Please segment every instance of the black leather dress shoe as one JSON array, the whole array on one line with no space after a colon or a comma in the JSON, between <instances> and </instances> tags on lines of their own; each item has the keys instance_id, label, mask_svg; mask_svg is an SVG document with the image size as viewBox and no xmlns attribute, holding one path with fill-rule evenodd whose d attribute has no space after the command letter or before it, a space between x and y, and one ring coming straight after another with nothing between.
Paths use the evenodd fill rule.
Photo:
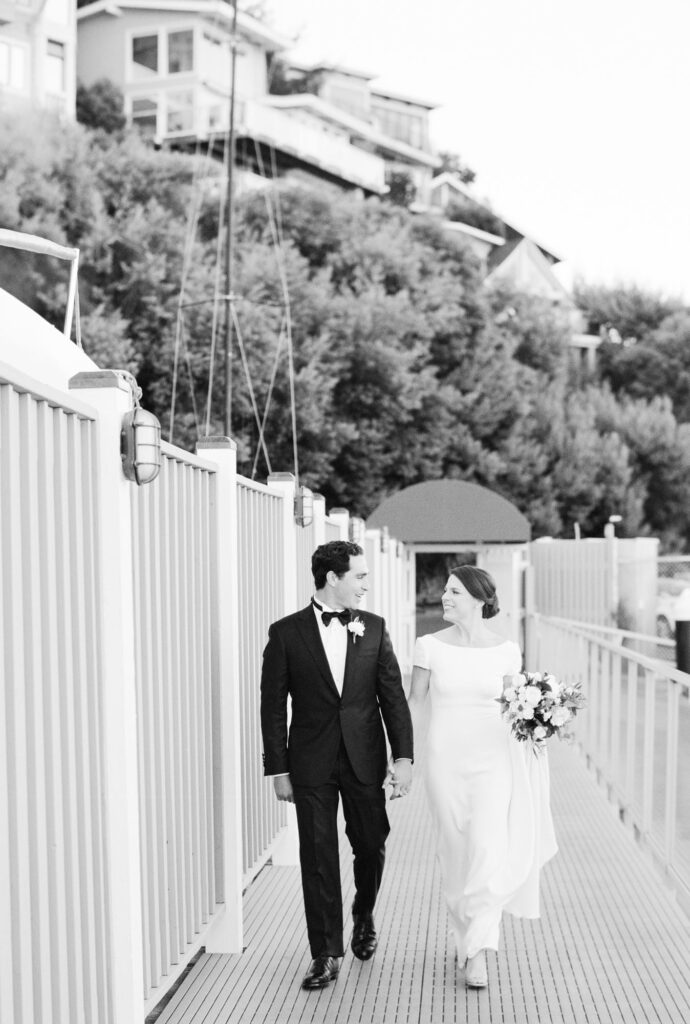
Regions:
<instances>
[{"instance_id":1,"label":"black leather dress shoe","mask_svg":"<svg viewBox=\"0 0 690 1024\"><path fill-rule=\"evenodd\" d=\"M307 989L318 989L326 987L329 983L337 978L339 971L339 959L328 955L321 955L314 958L302 982L302 988Z\"/></svg>"},{"instance_id":2,"label":"black leather dress shoe","mask_svg":"<svg viewBox=\"0 0 690 1024\"><path fill-rule=\"evenodd\" d=\"M377 936L374 924L373 916L369 914L354 916L354 925L351 943L351 948L355 956L361 960L367 960L371 958L376 950L377 946Z\"/></svg>"}]
</instances>

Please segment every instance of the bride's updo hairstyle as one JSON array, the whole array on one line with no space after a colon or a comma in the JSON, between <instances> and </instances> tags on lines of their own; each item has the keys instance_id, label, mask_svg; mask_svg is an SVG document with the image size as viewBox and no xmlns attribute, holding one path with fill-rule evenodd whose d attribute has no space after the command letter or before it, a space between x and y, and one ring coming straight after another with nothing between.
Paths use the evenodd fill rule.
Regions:
<instances>
[{"instance_id":1,"label":"bride's updo hairstyle","mask_svg":"<svg viewBox=\"0 0 690 1024\"><path fill-rule=\"evenodd\" d=\"M500 610L494 581L490 574L484 570L470 565L463 565L450 570L449 574L455 576L462 584L471 596L478 600L483 602L482 617L488 619L497 615Z\"/></svg>"}]
</instances>

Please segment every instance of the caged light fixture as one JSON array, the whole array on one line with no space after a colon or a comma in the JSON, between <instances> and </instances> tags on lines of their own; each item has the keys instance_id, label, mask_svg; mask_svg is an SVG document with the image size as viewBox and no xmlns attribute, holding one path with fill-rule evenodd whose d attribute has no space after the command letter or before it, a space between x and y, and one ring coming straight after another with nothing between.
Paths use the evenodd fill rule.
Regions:
<instances>
[{"instance_id":1,"label":"caged light fixture","mask_svg":"<svg viewBox=\"0 0 690 1024\"><path fill-rule=\"evenodd\" d=\"M132 391L133 409L123 416L121 431L121 454L123 471L126 478L135 482L139 485L150 483L158 476L161 466L161 429L159 421L155 415L141 408L139 404L141 390L130 373L126 375Z\"/></svg>"},{"instance_id":2,"label":"caged light fixture","mask_svg":"<svg viewBox=\"0 0 690 1024\"><path fill-rule=\"evenodd\" d=\"M312 524L313 518L313 493L307 486L301 485L296 489L294 501L294 518L296 523L301 527L306 527Z\"/></svg>"}]
</instances>

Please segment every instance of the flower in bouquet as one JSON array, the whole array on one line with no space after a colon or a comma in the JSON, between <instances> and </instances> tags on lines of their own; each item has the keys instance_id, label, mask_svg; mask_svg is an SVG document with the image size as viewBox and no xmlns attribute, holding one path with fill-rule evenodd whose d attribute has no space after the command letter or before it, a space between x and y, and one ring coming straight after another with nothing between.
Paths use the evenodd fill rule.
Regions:
<instances>
[{"instance_id":1,"label":"flower in bouquet","mask_svg":"<svg viewBox=\"0 0 690 1024\"><path fill-rule=\"evenodd\" d=\"M503 715L509 722L513 736L519 741L530 743L537 753L544 749L547 739L553 735L564 738L570 735L565 727L571 722L576 714L586 703L579 682L565 685L548 672L523 672L511 677L511 681L498 700Z\"/></svg>"}]
</instances>

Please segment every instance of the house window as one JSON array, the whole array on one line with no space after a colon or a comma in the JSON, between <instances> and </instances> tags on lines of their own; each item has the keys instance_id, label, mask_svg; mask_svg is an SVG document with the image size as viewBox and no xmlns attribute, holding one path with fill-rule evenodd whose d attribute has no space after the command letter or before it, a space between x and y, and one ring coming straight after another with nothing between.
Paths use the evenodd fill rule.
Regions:
<instances>
[{"instance_id":1,"label":"house window","mask_svg":"<svg viewBox=\"0 0 690 1024\"><path fill-rule=\"evenodd\" d=\"M4 40L0 40L0 87L4 87L18 91L26 91L26 53L24 47L9 42Z\"/></svg>"},{"instance_id":2,"label":"house window","mask_svg":"<svg viewBox=\"0 0 690 1024\"><path fill-rule=\"evenodd\" d=\"M47 54L45 70L45 80L46 92L53 94L62 94L65 90L65 44L54 40L47 40Z\"/></svg>"},{"instance_id":3,"label":"house window","mask_svg":"<svg viewBox=\"0 0 690 1024\"><path fill-rule=\"evenodd\" d=\"M188 30L171 32L168 35L168 73L173 74L193 71L193 30Z\"/></svg>"},{"instance_id":4,"label":"house window","mask_svg":"<svg viewBox=\"0 0 690 1024\"><path fill-rule=\"evenodd\" d=\"M147 35L132 37L132 61L135 81L151 77L158 73L158 35Z\"/></svg>"},{"instance_id":5,"label":"house window","mask_svg":"<svg viewBox=\"0 0 690 1024\"><path fill-rule=\"evenodd\" d=\"M167 97L167 133L192 132L194 125L194 95L192 90L169 93Z\"/></svg>"},{"instance_id":6,"label":"house window","mask_svg":"<svg viewBox=\"0 0 690 1024\"><path fill-rule=\"evenodd\" d=\"M132 124L140 130L142 134L148 137L153 136L157 134L157 121L158 103L156 97L140 97L132 99L132 112L131 116Z\"/></svg>"}]
</instances>

